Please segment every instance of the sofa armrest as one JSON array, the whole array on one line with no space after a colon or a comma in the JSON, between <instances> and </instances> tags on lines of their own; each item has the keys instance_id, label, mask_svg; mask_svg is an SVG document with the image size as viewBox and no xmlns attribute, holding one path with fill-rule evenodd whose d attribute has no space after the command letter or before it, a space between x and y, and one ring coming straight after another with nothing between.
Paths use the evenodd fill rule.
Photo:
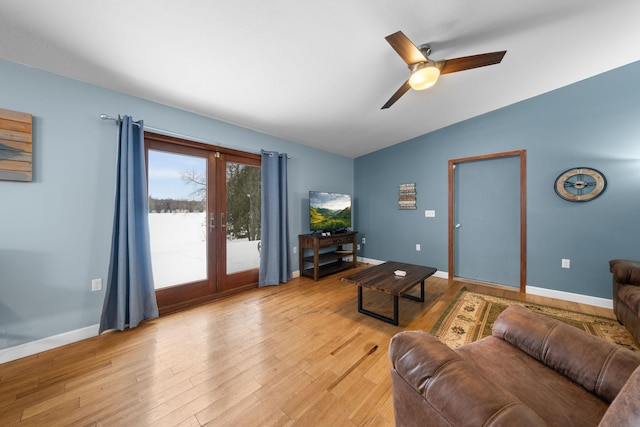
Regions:
<instances>
[{"instance_id":1,"label":"sofa armrest","mask_svg":"<svg viewBox=\"0 0 640 427\"><path fill-rule=\"evenodd\" d=\"M537 426L546 425L538 415L507 391L483 377L456 353L436 338L422 331L405 331L397 334L392 338L389 349L389 357L392 363L394 409L398 426L414 425L501 426L517 425L522 426Z\"/></svg>"},{"instance_id":2,"label":"sofa armrest","mask_svg":"<svg viewBox=\"0 0 640 427\"><path fill-rule=\"evenodd\" d=\"M555 319L532 312L522 306L512 305L502 312L494 322L492 334L510 343L546 365L572 380L609 403L613 401L632 373L640 364L640 356L623 347L588 334L572 326L567 325Z\"/></svg>"},{"instance_id":3,"label":"sofa armrest","mask_svg":"<svg viewBox=\"0 0 640 427\"><path fill-rule=\"evenodd\" d=\"M637 285L640 286L640 262L620 259L609 260L610 270L613 274L614 281L623 284Z\"/></svg>"},{"instance_id":4,"label":"sofa armrest","mask_svg":"<svg viewBox=\"0 0 640 427\"><path fill-rule=\"evenodd\" d=\"M599 427L637 427L640 423L640 368L635 370L616 398L611 404L598 426Z\"/></svg>"}]
</instances>

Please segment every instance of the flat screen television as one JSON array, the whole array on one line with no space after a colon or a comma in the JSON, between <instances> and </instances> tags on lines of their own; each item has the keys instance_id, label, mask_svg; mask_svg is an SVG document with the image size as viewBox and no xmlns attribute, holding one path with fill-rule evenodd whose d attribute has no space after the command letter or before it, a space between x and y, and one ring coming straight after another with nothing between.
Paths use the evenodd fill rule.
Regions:
<instances>
[{"instance_id":1,"label":"flat screen television","mask_svg":"<svg viewBox=\"0 0 640 427\"><path fill-rule=\"evenodd\" d=\"M348 194L314 191L309 191L309 207L310 229L315 232L319 231L324 232L346 231L351 225L351 196Z\"/></svg>"}]
</instances>

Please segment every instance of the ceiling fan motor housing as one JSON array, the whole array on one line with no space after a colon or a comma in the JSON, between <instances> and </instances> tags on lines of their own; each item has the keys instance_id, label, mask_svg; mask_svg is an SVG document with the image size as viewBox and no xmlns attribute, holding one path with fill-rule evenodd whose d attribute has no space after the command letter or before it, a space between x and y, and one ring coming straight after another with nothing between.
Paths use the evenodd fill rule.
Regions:
<instances>
[{"instance_id":1,"label":"ceiling fan motor housing","mask_svg":"<svg viewBox=\"0 0 640 427\"><path fill-rule=\"evenodd\" d=\"M418 50L424 55L425 59L427 59L428 60L431 53L431 48L429 44L423 44L418 47Z\"/></svg>"}]
</instances>

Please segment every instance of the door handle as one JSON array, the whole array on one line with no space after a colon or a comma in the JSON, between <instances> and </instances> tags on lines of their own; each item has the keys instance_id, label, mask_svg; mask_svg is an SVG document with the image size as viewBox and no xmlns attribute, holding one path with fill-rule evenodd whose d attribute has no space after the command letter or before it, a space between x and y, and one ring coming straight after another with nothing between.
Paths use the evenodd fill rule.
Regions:
<instances>
[{"instance_id":1,"label":"door handle","mask_svg":"<svg viewBox=\"0 0 640 427\"><path fill-rule=\"evenodd\" d=\"M210 215L210 222L209 227L210 225L210 231L214 231L215 229L215 213L211 212Z\"/></svg>"},{"instance_id":2,"label":"door handle","mask_svg":"<svg viewBox=\"0 0 640 427\"><path fill-rule=\"evenodd\" d=\"M222 229L226 229L227 225L225 221L225 214L226 213L222 212L220 214L220 226Z\"/></svg>"}]
</instances>

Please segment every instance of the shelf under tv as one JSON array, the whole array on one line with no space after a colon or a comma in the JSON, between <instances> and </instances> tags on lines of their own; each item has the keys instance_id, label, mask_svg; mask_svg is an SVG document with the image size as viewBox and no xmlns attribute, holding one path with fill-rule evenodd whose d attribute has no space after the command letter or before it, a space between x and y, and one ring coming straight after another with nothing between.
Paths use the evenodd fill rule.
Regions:
<instances>
[{"instance_id":1,"label":"shelf under tv","mask_svg":"<svg viewBox=\"0 0 640 427\"><path fill-rule=\"evenodd\" d=\"M318 234L305 234L299 235L299 266L301 276L305 276L310 277L317 281L321 277L341 271L349 268L353 268L357 266L357 232L348 232L326 236ZM351 245L351 249L344 249L342 245ZM308 250L312 251L311 255L304 254ZM330 248L336 248L332 250L327 250ZM311 264L310 268L305 266Z\"/></svg>"}]
</instances>

